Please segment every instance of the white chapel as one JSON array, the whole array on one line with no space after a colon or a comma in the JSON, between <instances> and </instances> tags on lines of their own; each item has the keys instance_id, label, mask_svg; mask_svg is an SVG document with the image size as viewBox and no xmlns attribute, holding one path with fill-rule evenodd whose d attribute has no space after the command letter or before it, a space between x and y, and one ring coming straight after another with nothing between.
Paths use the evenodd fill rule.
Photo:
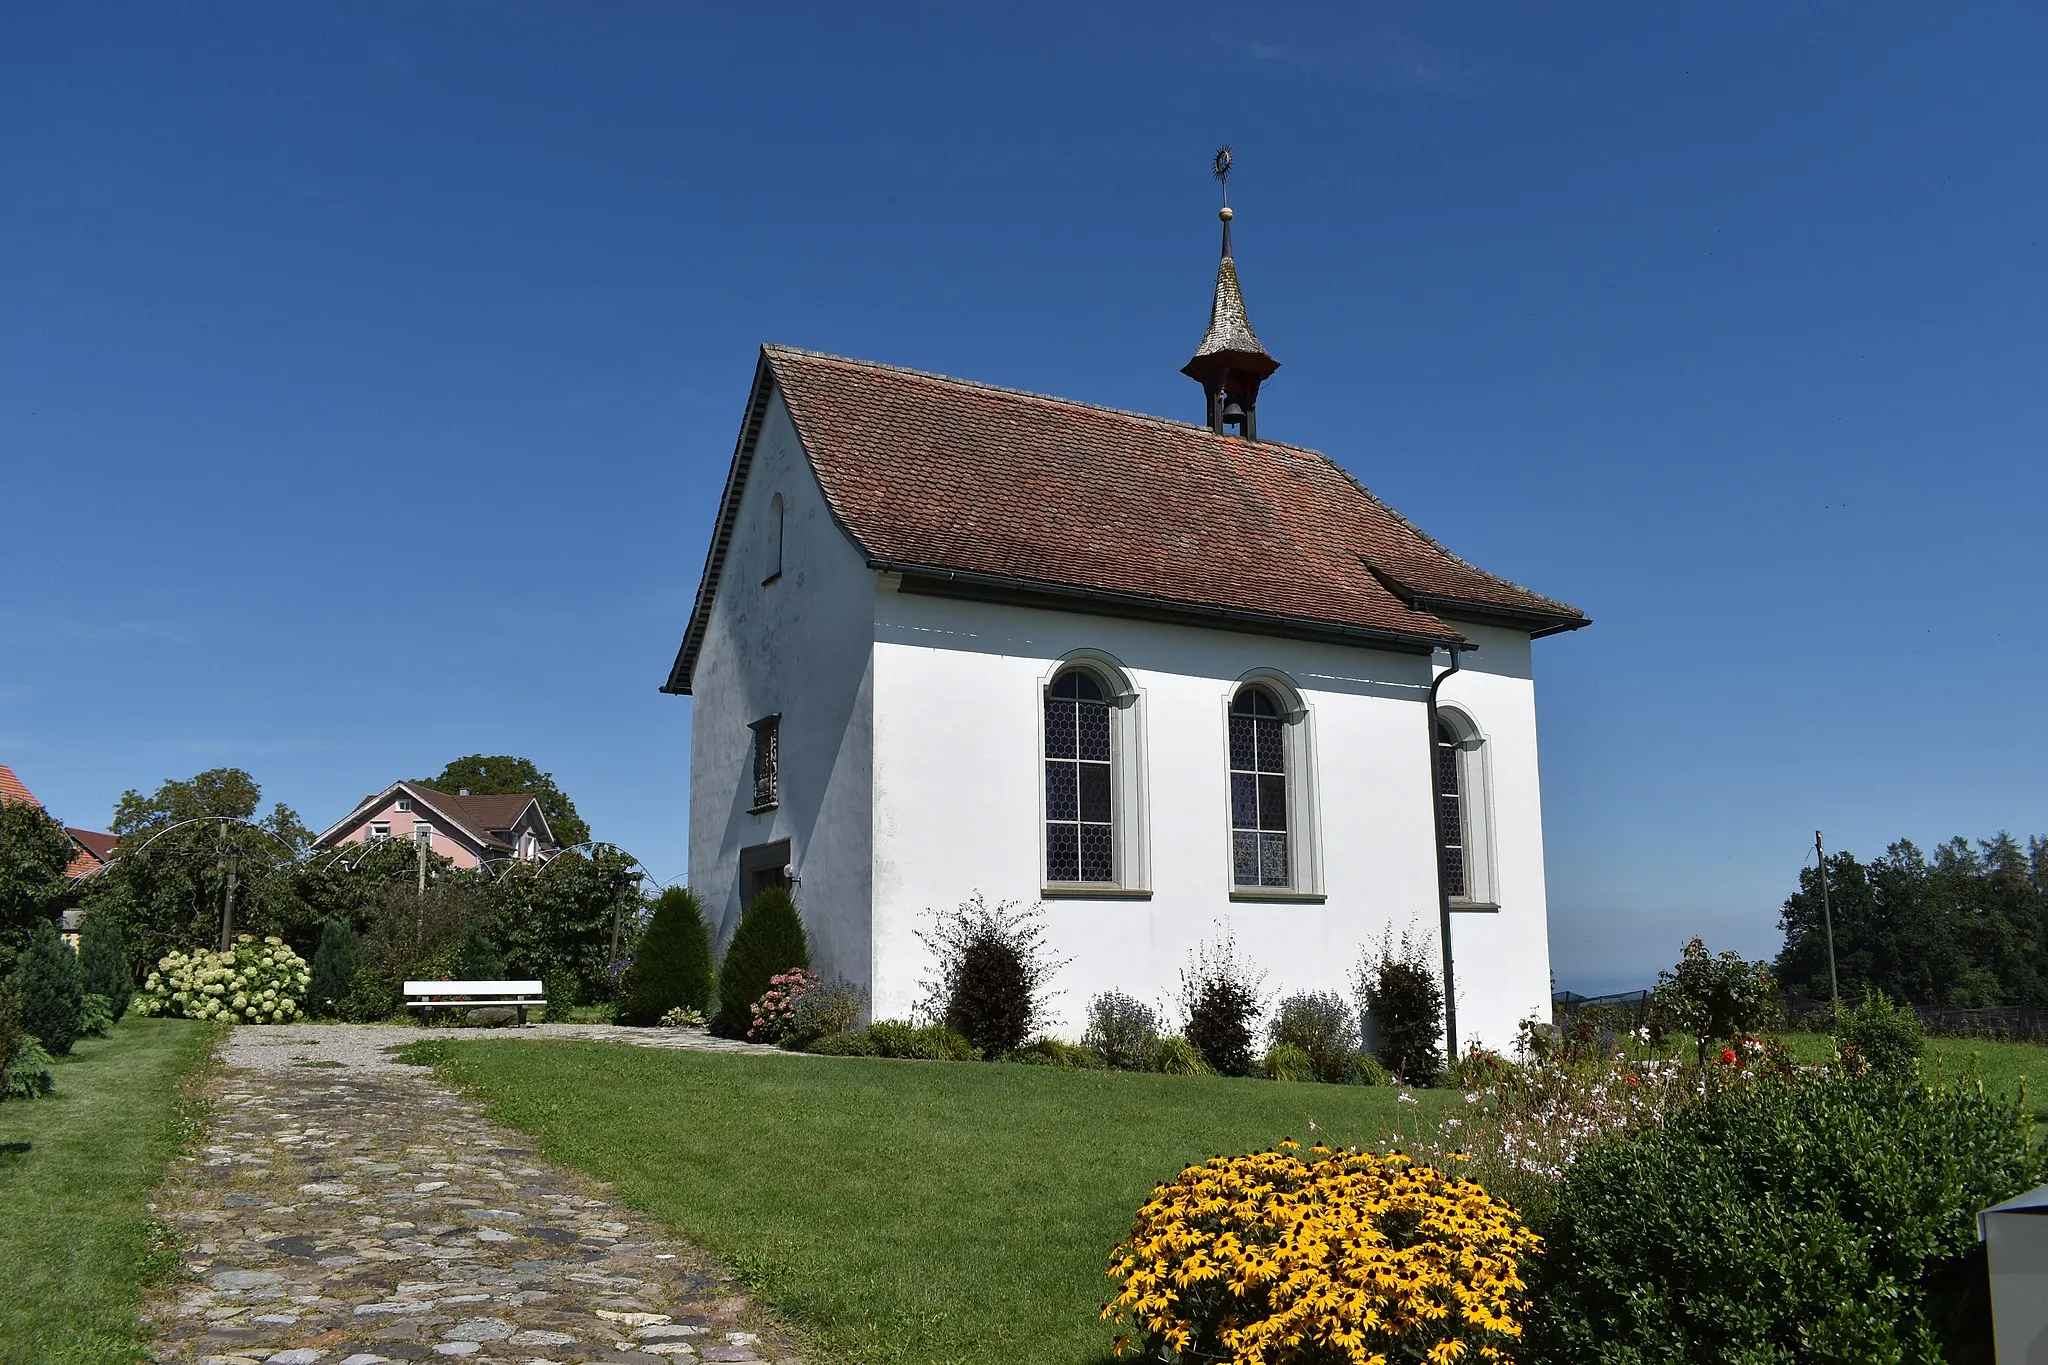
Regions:
<instances>
[{"instance_id":1,"label":"white chapel","mask_svg":"<svg viewBox=\"0 0 2048 1365\"><path fill-rule=\"evenodd\" d=\"M1203 389L1205 421L1193 424L780 346L762 347L693 611L664 691L692 696L689 876L722 943L753 890L791 885L820 971L864 986L874 1018L908 1017L930 964L917 934L929 911L984 896L1044 905L1064 1033L1077 1037L1086 1001L1108 988L1163 1003L1193 949L1227 931L1275 989L1348 991L1352 964L1388 930L1449 938L1457 1039L1508 1047L1522 1018L1549 1018L1550 978L1532 645L1589 623L1583 613L1456 558L1325 455L1258 436L1258 389L1279 365L1253 333L1238 286L1227 207L1209 330L1184 370Z\"/></svg>"}]
</instances>

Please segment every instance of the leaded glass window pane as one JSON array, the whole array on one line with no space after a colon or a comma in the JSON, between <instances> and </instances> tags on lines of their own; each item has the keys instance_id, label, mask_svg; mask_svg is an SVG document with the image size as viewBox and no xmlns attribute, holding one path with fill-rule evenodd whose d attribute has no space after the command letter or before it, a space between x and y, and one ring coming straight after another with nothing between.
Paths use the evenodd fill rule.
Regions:
<instances>
[{"instance_id":1,"label":"leaded glass window pane","mask_svg":"<svg viewBox=\"0 0 2048 1365\"><path fill-rule=\"evenodd\" d=\"M1280 706L1263 687L1244 688L1233 701L1229 722L1233 843L1233 875L1238 885L1284 887L1292 884L1289 841L1285 722Z\"/></svg>"},{"instance_id":2,"label":"leaded glass window pane","mask_svg":"<svg viewBox=\"0 0 2048 1365\"><path fill-rule=\"evenodd\" d=\"M1463 898L1468 894L1464 844L1465 830L1463 794L1461 784L1461 757L1458 737L1448 724L1439 721L1436 733L1436 779L1440 826L1441 853L1447 890L1451 896Z\"/></svg>"},{"instance_id":3,"label":"leaded glass window pane","mask_svg":"<svg viewBox=\"0 0 2048 1365\"><path fill-rule=\"evenodd\" d=\"M1047 880L1051 881L1114 882L1113 717L1104 689L1094 676L1078 668L1061 674L1047 690L1045 702L1045 731Z\"/></svg>"}]
</instances>

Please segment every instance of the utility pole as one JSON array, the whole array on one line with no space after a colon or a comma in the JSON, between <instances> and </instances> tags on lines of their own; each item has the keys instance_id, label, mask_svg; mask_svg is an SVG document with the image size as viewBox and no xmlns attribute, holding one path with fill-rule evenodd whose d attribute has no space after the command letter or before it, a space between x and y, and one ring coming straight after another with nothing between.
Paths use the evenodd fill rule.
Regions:
<instances>
[{"instance_id":1,"label":"utility pole","mask_svg":"<svg viewBox=\"0 0 2048 1365\"><path fill-rule=\"evenodd\" d=\"M1824 850L1821 831L1816 830L1815 842L1830 977L1831 1004L1836 1020L1840 1019L1840 1005L1832 927L1832 920Z\"/></svg>"}]
</instances>

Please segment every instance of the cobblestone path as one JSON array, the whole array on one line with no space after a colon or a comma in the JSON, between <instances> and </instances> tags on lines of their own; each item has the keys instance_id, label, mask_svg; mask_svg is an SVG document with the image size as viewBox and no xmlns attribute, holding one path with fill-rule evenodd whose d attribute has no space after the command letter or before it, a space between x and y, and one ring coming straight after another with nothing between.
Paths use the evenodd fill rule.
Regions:
<instances>
[{"instance_id":1,"label":"cobblestone path","mask_svg":"<svg viewBox=\"0 0 2048 1365\"><path fill-rule=\"evenodd\" d=\"M218 1365L352 1365L441 1359L521 1363L755 1361L796 1362L785 1341L732 1280L699 1252L664 1237L648 1220L608 1202L604 1186L539 1160L521 1136L496 1126L424 1070L396 1064L381 1052L388 1035L419 1036L410 1028L246 1028L233 1029L225 1046L208 1133L157 1195L156 1216L183 1237L189 1278L168 1286L147 1314L158 1330L157 1361Z\"/></svg>"}]
</instances>

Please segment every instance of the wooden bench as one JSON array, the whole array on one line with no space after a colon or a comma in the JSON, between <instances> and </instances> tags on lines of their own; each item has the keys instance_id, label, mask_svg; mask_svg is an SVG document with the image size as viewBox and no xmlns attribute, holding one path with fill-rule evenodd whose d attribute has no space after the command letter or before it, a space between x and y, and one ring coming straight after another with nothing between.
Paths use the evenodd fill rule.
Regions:
<instances>
[{"instance_id":1,"label":"wooden bench","mask_svg":"<svg viewBox=\"0 0 2048 1365\"><path fill-rule=\"evenodd\" d=\"M403 989L407 1008L430 1012L438 1008L510 1007L517 1009L517 1026L526 1027L528 1007L547 1005L539 980L501 980L497 981L405 981ZM423 1019L432 1017L428 1012Z\"/></svg>"}]
</instances>

